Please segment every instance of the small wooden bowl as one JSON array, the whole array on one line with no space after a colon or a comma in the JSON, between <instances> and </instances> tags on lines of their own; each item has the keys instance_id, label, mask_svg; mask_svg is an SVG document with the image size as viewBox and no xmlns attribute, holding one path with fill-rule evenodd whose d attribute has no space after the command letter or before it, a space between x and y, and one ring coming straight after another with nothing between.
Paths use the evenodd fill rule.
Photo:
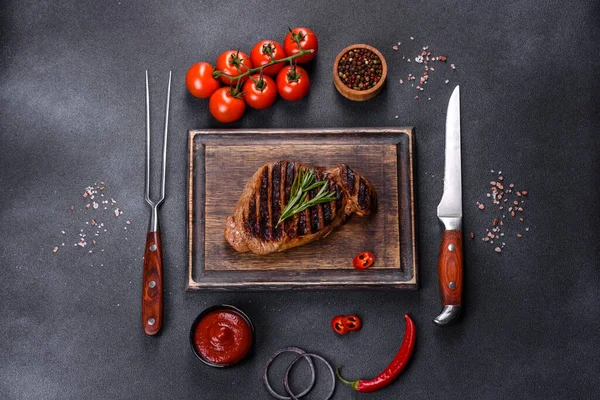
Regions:
<instances>
[{"instance_id":1,"label":"small wooden bowl","mask_svg":"<svg viewBox=\"0 0 600 400\"><path fill-rule=\"evenodd\" d=\"M382 54L378 50L371 46L364 44L353 44L343 49L336 57L333 68L333 76L334 84L340 94L349 99L355 101L366 101L376 96L382 89L387 76L387 64ZM362 48L370 50L378 56L381 61L382 67L382 76L378 83L372 88L365 90L356 90L346 86L338 76L338 68L339 62L342 56L349 51L357 48Z\"/></svg>"}]
</instances>

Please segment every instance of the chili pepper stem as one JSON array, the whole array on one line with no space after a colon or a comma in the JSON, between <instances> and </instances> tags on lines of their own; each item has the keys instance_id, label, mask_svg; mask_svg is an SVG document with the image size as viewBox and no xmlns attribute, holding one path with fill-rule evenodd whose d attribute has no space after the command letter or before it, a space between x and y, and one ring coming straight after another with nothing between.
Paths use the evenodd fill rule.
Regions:
<instances>
[{"instance_id":1,"label":"chili pepper stem","mask_svg":"<svg viewBox=\"0 0 600 400\"><path fill-rule=\"evenodd\" d=\"M336 370L336 374L339 380L344 383L349 385L350 386L355 390L358 391L358 388L359 380L351 381L346 380L341 376L340 371L342 367L341 366L337 366L339 367Z\"/></svg>"}]
</instances>

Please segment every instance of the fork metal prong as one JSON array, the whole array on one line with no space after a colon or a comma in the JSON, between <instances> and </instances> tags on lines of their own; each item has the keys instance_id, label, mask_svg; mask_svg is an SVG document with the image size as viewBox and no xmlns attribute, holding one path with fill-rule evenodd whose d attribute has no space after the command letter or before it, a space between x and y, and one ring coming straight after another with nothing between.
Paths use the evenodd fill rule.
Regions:
<instances>
[{"instance_id":1,"label":"fork metal prong","mask_svg":"<svg viewBox=\"0 0 600 400\"><path fill-rule=\"evenodd\" d=\"M145 199L151 206L155 206L150 199L150 106L149 91L148 72L147 69L145 73L146 93L146 159L145 182Z\"/></svg>"},{"instance_id":2,"label":"fork metal prong","mask_svg":"<svg viewBox=\"0 0 600 400\"><path fill-rule=\"evenodd\" d=\"M150 134L150 107L148 73L146 69L146 150L146 164L145 195L145 200L153 209L162 203L165 197L166 175L166 162L167 150L168 130L170 103L170 98L172 75L172 71L169 72L169 80L168 84L165 115L164 134L162 154L161 179L161 187L160 198L154 203L150 198Z\"/></svg>"},{"instance_id":3,"label":"fork metal prong","mask_svg":"<svg viewBox=\"0 0 600 400\"><path fill-rule=\"evenodd\" d=\"M165 188L166 166L167 144L169 116L170 102L171 81L172 73L170 70L169 75L169 80L167 92L166 106L165 115L164 134L163 149L162 170L161 183L161 196L156 205L160 204L165 198Z\"/></svg>"}]
</instances>

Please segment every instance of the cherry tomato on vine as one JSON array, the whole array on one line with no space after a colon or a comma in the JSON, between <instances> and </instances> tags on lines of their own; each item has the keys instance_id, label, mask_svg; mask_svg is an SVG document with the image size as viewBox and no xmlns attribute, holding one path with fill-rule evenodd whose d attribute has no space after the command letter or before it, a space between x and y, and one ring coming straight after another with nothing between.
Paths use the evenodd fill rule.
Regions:
<instances>
[{"instance_id":1,"label":"cherry tomato on vine","mask_svg":"<svg viewBox=\"0 0 600 400\"><path fill-rule=\"evenodd\" d=\"M363 270L368 268L372 266L375 260L375 259L374 255L370 252L361 252L354 258L353 263L354 268L358 270Z\"/></svg>"},{"instance_id":2,"label":"cherry tomato on vine","mask_svg":"<svg viewBox=\"0 0 600 400\"><path fill-rule=\"evenodd\" d=\"M200 98L208 98L219 88L220 82L212 76L214 69L209 63L203 62L198 62L190 67L186 74L186 85L189 92L194 96Z\"/></svg>"},{"instance_id":3,"label":"cherry tomato on vine","mask_svg":"<svg viewBox=\"0 0 600 400\"><path fill-rule=\"evenodd\" d=\"M342 322L344 317L340 315L334 317L331 321L331 325L333 330L337 333L341 335L348 333L348 329Z\"/></svg>"},{"instance_id":4,"label":"cherry tomato on vine","mask_svg":"<svg viewBox=\"0 0 600 400\"><path fill-rule=\"evenodd\" d=\"M264 40L257 43L253 48L250 55L250 59L253 66L255 68L265 65L274 60L279 60L286 57L283 47L277 42L270 40ZM263 69L263 74L274 76L284 67L284 62L278 63Z\"/></svg>"},{"instance_id":5,"label":"cherry tomato on vine","mask_svg":"<svg viewBox=\"0 0 600 400\"><path fill-rule=\"evenodd\" d=\"M229 50L222 53L218 58L216 62L216 69L228 75L233 77L245 72L249 69L252 69L252 64L248 55L237 50ZM230 78L223 75L219 77L223 83L228 85L232 82ZM248 78L246 77L242 78L242 83ZM237 80L233 82L236 84Z\"/></svg>"},{"instance_id":6,"label":"cherry tomato on vine","mask_svg":"<svg viewBox=\"0 0 600 400\"><path fill-rule=\"evenodd\" d=\"M357 331L361 329L362 327L362 322L360 318L358 316L354 315L346 315L348 316L344 316L342 320L342 324L349 330L347 331Z\"/></svg>"},{"instance_id":7,"label":"cherry tomato on vine","mask_svg":"<svg viewBox=\"0 0 600 400\"><path fill-rule=\"evenodd\" d=\"M236 121L242 117L245 111L245 101L240 97L235 96L231 94L232 89L227 87L223 87L216 90L210 98L209 103L209 110L213 117L219 121L227 123Z\"/></svg>"},{"instance_id":8,"label":"cherry tomato on vine","mask_svg":"<svg viewBox=\"0 0 600 400\"><path fill-rule=\"evenodd\" d=\"M247 81L245 83L243 87L243 93L244 99L248 106L257 109L263 109L272 105L277 97L277 88L274 80L268 76L260 76L260 74L255 74Z\"/></svg>"},{"instance_id":9,"label":"cherry tomato on vine","mask_svg":"<svg viewBox=\"0 0 600 400\"><path fill-rule=\"evenodd\" d=\"M314 52L300 57L294 60L298 63L305 63L311 61L316 56L318 49L318 41L317 37L311 29L299 27L291 30L285 37L283 45L286 55L290 56L297 53L302 49L307 50L312 49Z\"/></svg>"},{"instance_id":10,"label":"cherry tomato on vine","mask_svg":"<svg viewBox=\"0 0 600 400\"><path fill-rule=\"evenodd\" d=\"M310 87L310 81L307 73L301 66L285 66L278 74L276 79L278 92L279 92L280 96L286 100L293 101L298 100L304 97L308 94Z\"/></svg>"}]
</instances>

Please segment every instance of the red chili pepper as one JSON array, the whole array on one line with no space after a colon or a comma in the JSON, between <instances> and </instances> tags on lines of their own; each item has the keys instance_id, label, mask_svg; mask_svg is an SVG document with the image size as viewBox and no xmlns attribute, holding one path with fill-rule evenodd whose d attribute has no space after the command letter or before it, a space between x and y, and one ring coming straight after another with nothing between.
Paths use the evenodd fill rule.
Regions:
<instances>
[{"instance_id":1,"label":"red chili pepper","mask_svg":"<svg viewBox=\"0 0 600 400\"><path fill-rule=\"evenodd\" d=\"M369 380L362 380L348 381L341 377L340 372L341 366L337 370L337 377L343 382L349 385L356 391L366 393L376 391L389 385L392 381L396 379L406 366L413 352L415 343L416 333L414 324L409 316L405 313L406 329L404 339L402 344L398 352L393 360L384 371L374 378Z\"/></svg>"},{"instance_id":2,"label":"red chili pepper","mask_svg":"<svg viewBox=\"0 0 600 400\"><path fill-rule=\"evenodd\" d=\"M344 317L343 316L342 323L349 331L357 331L361 329L362 327L362 322L360 318L358 316L354 315L348 315Z\"/></svg>"},{"instance_id":3,"label":"red chili pepper","mask_svg":"<svg viewBox=\"0 0 600 400\"><path fill-rule=\"evenodd\" d=\"M348 333L348 329L343 323L343 318L345 318L341 315L339 315L334 317L331 321L331 325L334 331L337 333L341 335Z\"/></svg>"},{"instance_id":4,"label":"red chili pepper","mask_svg":"<svg viewBox=\"0 0 600 400\"><path fill-rule=\"evenodd\" d=\"M374 255L370 252L361 252L354 258L353 263L354 268L358 270L363 270L368 268L372 266L375 260L375 259Z\"/></svg>"}]
</instances>

